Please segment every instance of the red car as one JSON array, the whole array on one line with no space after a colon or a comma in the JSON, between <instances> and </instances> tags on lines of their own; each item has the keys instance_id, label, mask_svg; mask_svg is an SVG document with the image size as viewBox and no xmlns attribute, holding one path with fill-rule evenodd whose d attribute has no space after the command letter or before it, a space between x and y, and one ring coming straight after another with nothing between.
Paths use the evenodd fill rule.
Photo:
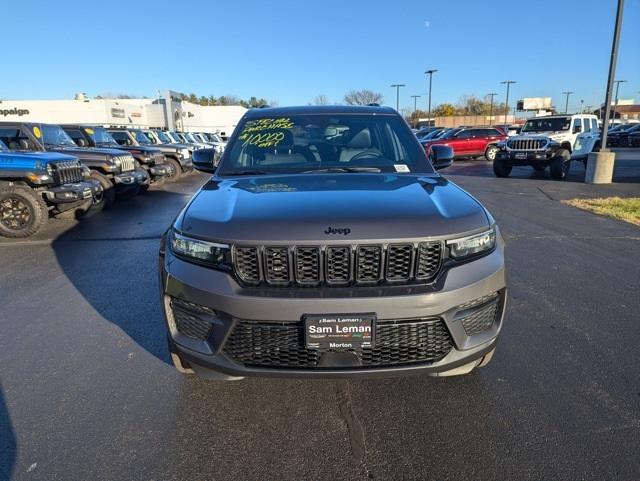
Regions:
<instances>
[{"instance_id":1,"label":"red car","mask_svg":"<svg viewBox=\"0 0 640 481\"><path fill-rule=\"evenodd\" d=\"M423 143L424 147L428 154L431 145L448 145L453 149L455 158L484 156L488 160L493 162L499 149L496 144L501 141L506 140L507 136L500 129L492 127L474 127L472 128L460 128L450 130L440 137Z\"/></svg>"}]
</instances>

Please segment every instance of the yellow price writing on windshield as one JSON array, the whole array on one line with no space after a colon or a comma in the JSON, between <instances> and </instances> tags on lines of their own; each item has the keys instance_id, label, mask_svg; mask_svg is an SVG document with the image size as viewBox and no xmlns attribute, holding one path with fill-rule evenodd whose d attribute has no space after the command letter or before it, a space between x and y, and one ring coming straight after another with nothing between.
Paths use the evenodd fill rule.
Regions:
<instances>
[{"instance_id":1,"label":"yellow price writing on windshield","mask_svg":"<svg viewBox=\"0 0 640 481\"><path fill-rule=\"evenodd\" d=\"M35 137L39 139L42 136L40 128L38 126L34 126L32 130Z\"/></svg>"}]
</instances>

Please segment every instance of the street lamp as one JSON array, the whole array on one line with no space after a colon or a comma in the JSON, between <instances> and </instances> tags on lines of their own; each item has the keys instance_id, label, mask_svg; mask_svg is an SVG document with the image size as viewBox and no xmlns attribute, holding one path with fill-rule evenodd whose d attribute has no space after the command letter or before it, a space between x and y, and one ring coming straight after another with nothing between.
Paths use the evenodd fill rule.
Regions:
<instances>
[{"instance_id":1,"label":"street lamp","mask_svg":"<svg viewBox=\"0 0 640 481\"><path fill-rule=\"evenodd\" d=\"M414 99L414 114L417 110L417 98L419 98L422 96L420 95L413 95L410 97Z\"/></svg>"},{"instance_id":2,"label":"street lamp","mask_svg":"<svg viewBox=\"0 0 640 481\"><path fill-rule=\"evenodd\" d=\"M584 111L583 107L584 105L584 101L582 98L580 101L580 113L582 114Z\"/></svg>"},{"instance_id":3,"label":"street lamp","mask_svg":"<svg viewBox=\"0 0 640 481\"><path fill-rule=\"evenodd\" d=\"M509 95L510 85L515 83L517 82L512 80L509 80L500 82L502 84L506 84L506 106L504 120L504 124L506 127L507 123L507 117L509 110Z\"/></svg>"},{"instance_id":4,"label":"street lamp","mask_svg":"<svg viewBox=\"0 0 640 481\"><path fill-rule=\"evenodd\" d=\"M615 152L610 152L607 148L607 138L609 123L612 92L615 75L618 51L620 33L622 22L624 7L624 0L618 0L612 44L605 100L605 107L603 123L601 131L601 150L597 152L588 153L588 158L585 178L585 182L590 183L610 183L612 179L615 160Z\"/></svg>"},{"instance_id":5,"label":"street lamp","mask_svg":"<svg viewBox=\"0 0 640 481\"><path fill-rule=\"evenodd\" d=\"M568 108L569 96L575 92L570 91L566 91L562 94L566 96L565 109L564 113L567 114L568 112Z\"/></svg>"},{"instance_id":6,"label":"street lamp","mask_svg":"<svg viewBox=\"0 0 640 481\"><path fill-rule=\"evenodd\" d=\"M396 88L396 95L397 99L396 106L396 110L399 111L399 88L407 86L404 84L392 84L391 86L392 88Z\"/></svg>"},{"instance_id":7,"label":"street lamp","mask_svg":"<svg viewBox=\"0 0 640 481\"><path fill-rule=\"evenodd\" d=\"M486 95L490 97L490 106L489 121L489 125L492 126L492 121L493 105L494 97L498 94L496 93L490 93Z\"/></svg>"},{"instance_id":8,"label":"street lamp","mask_svg":"<svg viewBox=\"0 0 640 481\"><path fill-rule=\"evenodd\" d=\"M626 80L617 80L613 82L616 84L615 97L613 113L613 119L615 122L615 116L617 112L618 100L618 95L619 87L620 83L625 83L628 81Z\"/></svg>"},{"instance_id":9,"label":"street lamp","mask_svg":"<svg viewBox=\"0 0 640 481\"><path fill-rule=\"evenodd\" d=\"M431 126L431 104L432 82L432 77L434 73L438 71L437 69L432 69L425 71L425 74L429 75L429 79L428 100L428 125Z\"/></svg>"}]
</instances>

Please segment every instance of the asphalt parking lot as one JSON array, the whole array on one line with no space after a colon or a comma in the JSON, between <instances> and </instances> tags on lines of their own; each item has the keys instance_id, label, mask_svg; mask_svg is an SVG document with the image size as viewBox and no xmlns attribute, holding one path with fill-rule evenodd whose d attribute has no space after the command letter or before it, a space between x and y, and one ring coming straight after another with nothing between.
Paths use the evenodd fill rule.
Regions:
<instances>
[{"instance_id":1,"label":"asphalt parking lot","mask_svg":"<svg viewBox=\"0 0 640 481\"><path fill-rule=\"evenodd\" d=\"M564 206L562 199L587 195L640 194L640 156L628 155L618 162L616 177L621 183L611 186L587 186L578 182L585 169L576 165L568 182L555 182L526 168L515 168L510 179L493 178L489 163L477 161L458 162L445 174L480 199L493 213L506 237L509 293L505 328L492 364L465 377L439 379L420 377L356 381L317 381L254 379L221 384L180 376L169 363L157 295L157 251L160 235L206 176L196 173L81 222L54 221L35 238L21 242L0 241L2 268L0 287L0 480L317 480L606 479L634 480L640 478L640 228Z\"/></svg>"}]
</instances>

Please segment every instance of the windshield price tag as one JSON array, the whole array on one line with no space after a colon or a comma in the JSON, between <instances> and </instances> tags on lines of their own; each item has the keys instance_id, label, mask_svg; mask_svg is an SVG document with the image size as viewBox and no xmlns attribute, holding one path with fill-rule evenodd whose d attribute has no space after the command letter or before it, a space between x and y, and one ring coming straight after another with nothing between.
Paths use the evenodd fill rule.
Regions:
<instances>
[{"instance_id":1,"label":"windshield price tag","mask_svg":"<svg viewBox=\"0 0 640 481\"><path fill-rule=\"evenodd\" d=\"M410 171L409 167L405 164L394 164L395 171L401 173L406 173L410 172Z\"/></svg>"}]
</instances>

